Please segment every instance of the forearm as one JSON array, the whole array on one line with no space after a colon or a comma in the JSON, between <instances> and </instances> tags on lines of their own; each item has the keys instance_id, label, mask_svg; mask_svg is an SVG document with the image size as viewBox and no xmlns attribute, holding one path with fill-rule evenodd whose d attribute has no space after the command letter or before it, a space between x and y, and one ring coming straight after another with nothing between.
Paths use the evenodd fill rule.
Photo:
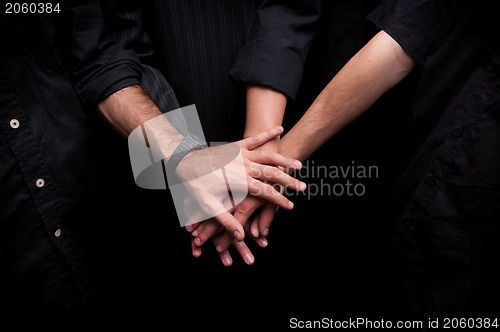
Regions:
<instances>
[{"instance_id":1,"label":"forearm","mask_svg":"<svg viewBox=\"0 0 500 332\"><path fill-rule=\"evenodd\" d=\"M414 60L388 35L383 31L378 34L354 56L330 82L299 121L282 140L280 144L280 153L288 157L305 160L317 149L335 134L358 117L372 105L377 99L403 79L415 66Z\"/></svg>"},{"instance_id":2,"label":"forearm","mask_svg":"<svg viewBox=\"0 0 500 332\"><path fill-rule=\"evenodd\" d=\"M247 90L246 123L244 136L247 137L252 136L269 129L273 128L282 124L284 114L287 101L287 97L283 94L277 91L267 87L254 85L248 85ZM277 151L277 145L279 142L279 136L266 144L267 147L274 147Z\"/></svg>"},{"instance_id":3,"label":"forearm","mask_svg":"<svg viewBox=\"0 0 500 332\"><path fill-rule=\"evenodd\" d=\"M142 126L145 133L147 131L147 138L149 144L153 144L160 149L163 156L167 159L173 152L178 144L182 140L183 136L162 114L162 113L151 99L140 86L131 86L120 90L108 97L98 104L98 111L107 121L111 126L121 134L126 137L137 127ZM147 121L147 130L143 126ZM148 121L152 119L156 119L153 121Z\"/></svg>"}]
</instances>

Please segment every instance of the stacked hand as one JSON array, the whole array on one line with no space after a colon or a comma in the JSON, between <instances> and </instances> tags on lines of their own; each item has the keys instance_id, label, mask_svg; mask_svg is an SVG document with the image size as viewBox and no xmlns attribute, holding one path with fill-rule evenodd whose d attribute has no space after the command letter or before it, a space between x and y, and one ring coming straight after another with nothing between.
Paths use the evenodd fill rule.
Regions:
<instances>
[{"instance_id":1,"label":"stacked hand","mask_svg":"<svg viewBox=\"0 0 500 332\"><path fill-rule=\"evenodd\" d=\"M179 164L176 174L183 180L191 196L185 203L194 221L202 212L215 217L194 224L188 223L185 229L193 234L191 239L193 255L197 257L201 255L201 246L211 238L224 265L231 265L232 261L228 248L232 243L247 264L252 264L255 259L243 240L246 232L262 247L267 246L266 236L277 206L286 209L293 209L293 204L277 190L276 186L289 188L300 191L304 190L306 185L287 174L284 170L289 169L301 169L300 161L288 158L271 151L258 148L279 136L283 131L283 127L277 127L234 143L240 149L242 158L237 162L226 164L224 168L226 174L238 173L237 169L245 169L245 181L238 181L239 185L232 184L227 187L219 188L210 184L212 180L207 181L207 171L193 171L193 165L198 164L202 160L211 159L212 170L218 170L217 161L225 157L218 158L224 146L216 148L190 152ZM243 182L249 194L238 204L234 208L227 204L229 199L226 191L230 191L235 198ZM259 207L261 209L252 223L246 222L249 218ZM193 213L192 206L197 206ZM238 174L235 178L242 177Z\"/></svg>"}]
</instances>

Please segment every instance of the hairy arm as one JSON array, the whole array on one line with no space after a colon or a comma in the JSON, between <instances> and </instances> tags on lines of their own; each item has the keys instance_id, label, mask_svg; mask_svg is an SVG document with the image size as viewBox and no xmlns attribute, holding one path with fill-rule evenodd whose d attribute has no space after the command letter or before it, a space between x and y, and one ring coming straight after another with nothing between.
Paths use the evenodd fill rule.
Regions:
<instances>
[{"instance_id":1,"label":"hairy arm","mask_svg":"<svg viewBox=\"0 0 500 332\"><path fill-rule=\"evenodd\" d=\"M416 63L411 57L393 38L382 30L354 56L330 82L320 94L304 115L283 139L280 144L280 153L288 157L305 160L317 149L335 134L358 117L386 92L400 82L414 67Z\"/></svg>"},{"instance_id":2,"label":"hairy arm","mask_svg":"<svg viewBox=\"0 0 500 332\"><path fill-rule=\"evenodd\" d=\"M150 119L157 118L153 124L155 129L150 131L149 140L154 140L162 143L155 145L160 148L163 156L167 159L173 152L184 136L164 117L157 117L163 114L156 105L140 86L136 85L124 88L111 95L98 104L98 111L117 132L126 137L136 128L142 125Z\"/></svg>"}]
</instances>

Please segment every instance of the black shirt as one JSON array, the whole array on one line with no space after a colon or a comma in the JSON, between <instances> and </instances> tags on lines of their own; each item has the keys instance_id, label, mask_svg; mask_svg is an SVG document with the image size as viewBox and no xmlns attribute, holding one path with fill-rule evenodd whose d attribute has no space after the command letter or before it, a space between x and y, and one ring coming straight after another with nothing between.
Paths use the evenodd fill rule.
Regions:
<instances>
[{"instance_id":1,"label":"black shirt","mask_svg":"<svg viewBox=\"0 0 500 332\"><path fill-rule=\"evenodd\" d=\"M380 0L358 0L332 1L310 0L288 1L265 0L259 2L255 14L247 31L246 44L240 50L230 73L231 77L235 80L272 87L281 92L291 99L296 100L299 89L304 90L307 86L301 85L305 72L306 58L311 62L319 62L322 71L314 78L323 85L323 75L331 79L333 69L331 63L346 62L358 48L358 44L364 42L368 33L366 15L379 4ZM311 55L309 49L315 47L321 50ZM329 60L323 62L323 56Z\"/></svg>"},{"instance_id":2,"label":"black shirt","mask_svg":"<svg viewBox=\"0 0 500 332\"><path fill-rule=\"evenodd\" d=\"M106 36L98 2L92 1L73 1L60 4L61 13L41 14L3 14L4 0L0 20L0 37L3 47L0 57L0 180L1 261L2 273L9 280L2 283L2 299L9 303L9 308L24 315L34 312L42 313L69 308L85 302L92 293L84 259L79 249L75 230L85 215L84 205L89 183L87 140L88 128L85 115L79 101L92 111L101 99L127 86L140 84L140 68L134 52L123 50L122 46Z\"/></svg>"},{"instance_id":3,"label":"black shirt","mask_svg":"<svg viewBox=\"0 0 500 332\"><path fill-rule=\"evenodd\" d=\"M232 81L229 77L229 72L239 50L245 42L245 33L255 0L242 0L238 1L226 0L197 1L191 0L148 1L126 0L108 0L102 2L108 27L113 36L122 41L126 47L136 50L144 63L159 71L170 84L181 107L195 104L207 141L233 141L241 139L244 128L245 114L245 88Z\"/></svg>"},{"instance_id":4,"label":"black shirt","mask_svg":"<svg viewBox=\"0 0 500 332\"><path fill-rule=\"evenodd\" d=\"M419 64L415 70L416 86L408 116L407 139L408 164L394 189L394 198L389 208L401 213L394 230L394 240L407 262L404 280L413 311L418 313L449 314L466 313L470 315L495 311L492 301L498 294L500 239L500 52L499 24L492 2L462 1L386 1L368 16L371 20L395 39Z\"/></svg>"},{"instance_id":5,"label":"black shirt","mask_svg":"<svg viewBox=\"0 0 500 332\"><path fill-rule=\"evenodd\" d=\"M297 1L286 3L279 1L267 1L260 2L247 32L246 43L239 52L230 74L234 80L242 81L248 84L257 84L271 87L294 99L301 83L304 63L310 46L315 35L321 11L321 0L307 1Z\"/></svg>"}]
</instances>

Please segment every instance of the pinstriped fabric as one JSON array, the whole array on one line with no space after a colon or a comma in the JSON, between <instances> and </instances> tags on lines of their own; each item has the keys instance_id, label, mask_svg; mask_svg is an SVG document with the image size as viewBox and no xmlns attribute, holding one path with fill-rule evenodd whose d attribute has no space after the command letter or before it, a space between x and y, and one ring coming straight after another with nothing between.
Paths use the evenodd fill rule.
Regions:
<instances>
[{"instance_id":1,"label":"pinstriped fabric","mask_svg":"<svg viewBox=\"0 0 500 332\"><path fill-rule=\"evenodd\" d=\"M144 28L144 20L141 9L137 2L128 0L115 0L103 2L103 10L108 30L113 38L120 41L126 49L131 49L135 51L141 60L141 85L163 112L167 112L179 108L179 104L172 88L159 70L151 66L153 51L150 38ZM182 132L186 132L186 127L184 119L173 118L174 125Z\"/></svg>"},{"instance_id":2,"label":"pinstriped fabric","mask_svg":"<svg viewBox=\"0 0 500 332\"><path fill-rule=\"evenodd\" d=\"M168 112L179 108L179 104L173 91L170 85L166 80L160 71L148 65L142 65L141 72L142 76L141 85L143 88L149 95L162 112ZM172 112L168 118L172 123L181 133L186 134L188 133L188 129L186 121L179 112Z\"/></svg>"},{"instance_id":3,"label":"pinstriped fabric","mask_svg":"<svg viewBox=\"0 0 500 332\"><path fill-rule=\"evenodd\" d=\"M171 0L167 1L153 1L143 6L146 27L155 49L155 59L157 67L165 76L172 86L181 106L196 104L207 140L218 141L235 140L241 138L244 129L245 107L245 90L243 85L236 85L229 77L229 72L240 48L244 45L246 29L252 12L253 1L213 0L208 1L190 0Z\"/></svg>"},{"instance_id":4,"label":"pinstriped fabric","mask_svg":"<svg viewBox=\"0 0 500 332\"><path fill-rule=\"evenodd\" d=\"M150 65L142 67L143 86L164 112L182 106L196 104L207 140L216 141L230 141L240 139L244 130L245 108L245 87L232 81L228 75L240 48L244 45L246 32L254 6L254 0L176 0L160 1L110 0L103 3L109 28L114 37L120 40L126 47L136 50L143 64Z\"/></svg>"}]
</instances>

